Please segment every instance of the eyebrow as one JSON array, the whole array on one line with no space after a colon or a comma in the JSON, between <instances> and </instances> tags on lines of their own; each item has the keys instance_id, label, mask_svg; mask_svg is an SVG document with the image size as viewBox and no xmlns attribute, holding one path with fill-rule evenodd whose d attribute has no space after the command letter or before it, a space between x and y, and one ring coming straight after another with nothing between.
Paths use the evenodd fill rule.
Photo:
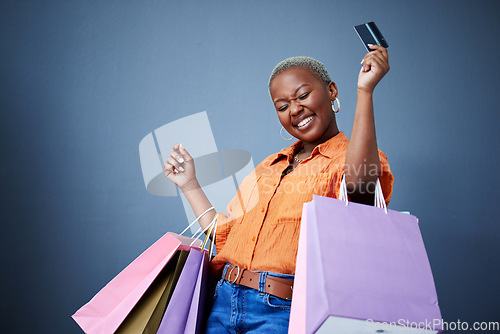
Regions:
<instances>
[{"instance_id":1,"label":"eyebrow","mask_svg":"<svg viewBox=\"0 0 500 334\"><path fill-rule=\"evenodd\" d=\"M295 96L299 90L303 87L307 86L311 86L308 84L303 84L299 86L294 93ZM278 99L274 101L274 104L279 103L277 102L285 101L285 99Z\"/></svg>"}]
</instances>

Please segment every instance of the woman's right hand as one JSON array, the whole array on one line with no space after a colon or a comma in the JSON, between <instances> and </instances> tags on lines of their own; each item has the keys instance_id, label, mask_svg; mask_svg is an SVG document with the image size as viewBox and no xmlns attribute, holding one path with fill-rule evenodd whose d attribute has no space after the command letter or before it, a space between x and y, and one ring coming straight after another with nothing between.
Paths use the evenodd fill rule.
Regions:
<instances>
[{"instance_id":1,"label":"woman's right hand","mask_svg":"<svg viewBox=\"0 0 500 334\"><path fill-rule=\"evenodd\" d=\"M194 160L181 144L177 144L173 146L173 150L168 158L166 163L163 167L164 175L175 184L183 191L188 190L192 188L198 187L198 183L196 178Z\"/></svg>"}]
</instances>

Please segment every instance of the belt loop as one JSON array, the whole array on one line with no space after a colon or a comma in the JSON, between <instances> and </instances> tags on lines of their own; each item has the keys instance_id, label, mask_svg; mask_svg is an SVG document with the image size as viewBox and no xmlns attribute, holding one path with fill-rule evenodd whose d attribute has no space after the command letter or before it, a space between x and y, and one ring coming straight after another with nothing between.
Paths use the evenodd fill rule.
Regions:
<instances>
[{"instance_id":1,"label":"belt loop","mask_svg":"<svg viewBox=\"0 0 500 334\"><path fill-rule=\"evenodd\" d=\"M259 293L263 294L264 292L265 294L265 287L267 275L267 272L262 272L260 273L259 284Z\"/></svg>"},{"instance_id":2,"label":"belt loop","mask_svg":"<svg viewBox=\"0 0 500 334\"><path fill-rule=\"evenodd\" d=\"M228 269L230 265L229 263L226 263L223 269L222 277L219 281L218 284L221 285L222 285L222 284L224 280Z\"/></svg>"}]
</instances>

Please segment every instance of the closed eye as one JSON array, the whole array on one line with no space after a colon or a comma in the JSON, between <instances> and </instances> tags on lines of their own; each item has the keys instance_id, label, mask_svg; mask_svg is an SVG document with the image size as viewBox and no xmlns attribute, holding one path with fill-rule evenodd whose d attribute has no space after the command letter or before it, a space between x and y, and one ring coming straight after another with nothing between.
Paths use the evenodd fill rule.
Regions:
<instances>
[{"instance_id":1,"label":"closed eye","mask_svg":"<svg viewBox=\"0 0 500 334\"><path fill-rule=\"evenodd\" d=\"M285 111L288 107L288 105L284 104L286 105L282 105L278 110L279 111Z\"/></svg>"},{"instance_id":2,"label":"closed eye","mask_svg":"<svg viewBox=\"0 0 500 334\"><path fill-rule=\"evenodd\" d=\"M299 96L299 99L302 100L306 99L310 94L310 92L306 92L308 93L305 93Z\"/></svg>"}]
</instances>

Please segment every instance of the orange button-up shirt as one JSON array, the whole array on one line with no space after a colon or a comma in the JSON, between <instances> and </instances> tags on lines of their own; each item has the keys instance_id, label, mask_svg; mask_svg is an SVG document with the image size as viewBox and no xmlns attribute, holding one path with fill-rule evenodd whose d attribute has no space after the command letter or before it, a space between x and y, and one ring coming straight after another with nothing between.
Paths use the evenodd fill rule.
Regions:
<instances>
[{"instance_id":1,"label":"orange button-up shirt","mask_svg":"<svg viewBox=\"0 0 500 334\"><path fill-rule=\"evenodd\" d=\"M227 262L249 270L277 272L287 274L294 274L297 254L301 218L303 203L311 201L313 194L337 198L344 169L348 138L341 132L329 140L315 147L310 157L304 160L290 173L282 177L283 172L289 165L295 153L303 147L300 141L268 157L257 166L253 172L244 179L236 196L232 199L227 208L228 215L219 214L216 238L217 255L211 262L217 269ZM393 178L386 155L379 149L380 165L380 180L385 199L389 202L392 192Z\"/></svg>"}]
</instances>

